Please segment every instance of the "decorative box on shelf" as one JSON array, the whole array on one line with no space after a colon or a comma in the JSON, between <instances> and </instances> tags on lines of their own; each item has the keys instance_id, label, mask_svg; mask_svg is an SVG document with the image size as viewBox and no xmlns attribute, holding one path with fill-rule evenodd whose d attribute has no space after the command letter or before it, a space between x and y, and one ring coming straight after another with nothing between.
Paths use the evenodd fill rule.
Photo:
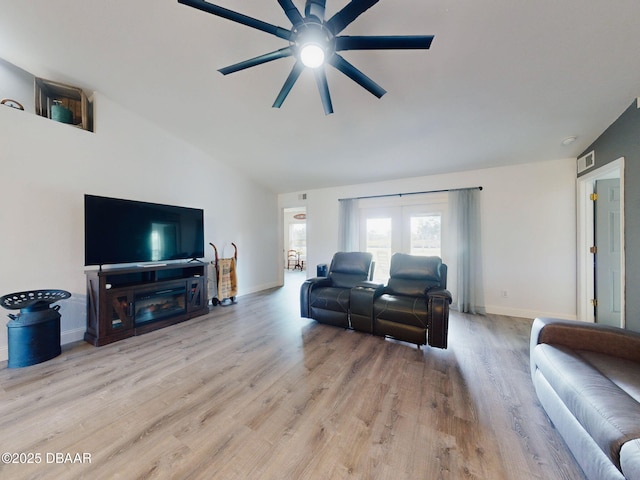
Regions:
<instances>
[{"instance_id":1,"label":"decorative box on shelf","mask_svg":"<svg viewBox=\"0 0 640 480\"><path fill-rule=\"evenodd\" d=\"M38 115L64 123L70 124L88 131L93 131L93 106L84 91L80 88L40 78L35 78L35 110Z\"/></svg>"}]
</instances>

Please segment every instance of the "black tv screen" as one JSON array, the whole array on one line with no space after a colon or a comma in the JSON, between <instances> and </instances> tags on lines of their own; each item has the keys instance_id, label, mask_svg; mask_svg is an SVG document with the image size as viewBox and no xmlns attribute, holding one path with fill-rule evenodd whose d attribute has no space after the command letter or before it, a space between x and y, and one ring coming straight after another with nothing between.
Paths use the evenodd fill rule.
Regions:
<instances>
[{"instance_id":1,"label":"black tv screen","mask_svg":"<svg viewBox=\"0 0 640 480\"><path fill-rule=\"evenodd\" d=\"M148 262L159 262L171 260L192 259L204 257L204 211L200 209L166 205L90 195L85 195L85 265L97 265Z\"/></svg>"}]
</instances>

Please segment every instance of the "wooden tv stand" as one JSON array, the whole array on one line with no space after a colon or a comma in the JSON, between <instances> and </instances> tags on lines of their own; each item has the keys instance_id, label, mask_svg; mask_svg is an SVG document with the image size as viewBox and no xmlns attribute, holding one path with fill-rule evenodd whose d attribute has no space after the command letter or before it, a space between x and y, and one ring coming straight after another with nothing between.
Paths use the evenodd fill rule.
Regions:
<instances>
[{"instance_id":1,"label":"wooden tv stand","mask_svg":"<svg viewBox=\"0 0 640 480\"><path fill-rule=\"evenodd\" d=\"M100 346L169 326L208 313L207 280L207 263L169 263L161 264L85 271L87 283L87 328L83 339L96 346Z\"/></svg>"}]
</instances>

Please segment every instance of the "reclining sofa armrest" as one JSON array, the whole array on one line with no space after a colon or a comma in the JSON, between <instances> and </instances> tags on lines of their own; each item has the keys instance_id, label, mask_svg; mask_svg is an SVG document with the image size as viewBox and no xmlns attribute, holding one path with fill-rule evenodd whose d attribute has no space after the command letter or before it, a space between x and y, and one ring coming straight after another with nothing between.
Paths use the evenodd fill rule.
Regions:
<instances>
[{"instance_id":1,"label":"reclining sofa armrest","mask_svg":"<svg viewBox=\"0 0 640 480\"><path fill-rule=\"evenodd\" d=\"M621 462L622 472L625 478L640 478L640 439L635 439L627 442L621 447Z\"/></svg>"},{"instance_id":2,"label":"reclining sofa armrest","mask_svg":"<svg viewBox=\"0 0 640 480\"><path fill-rule=\"evenodd\" d=\"M453 300L451 294L448 290L442 289L435 289L427 291L428 342L429 346L446 349L448 344L449 306Z\"/></svg>"},{"instance_id":3,"label":"reclining sofa armrest","mask_svg":"<svg viewBox=\"0 0 640 480\"><path fill-rule=\"evenodd\" d=\"M436 289L431 289L426 291L427 300L431 297L443 297L443 299L447 300L450 305L452 302L452 296L450 292L448 290L439 288L434 288Z\"/></svg>"},{"instance_id":4,"label":"reclining sofa armrest","mask_svg":"<svg viewBox=\"0 0 640 480\"><path fill-rule=\"evenodd\" d=\"M301 286L300 295L300 312L301 317L306 318L311 318L310 297L311 292L314 288L323 287L327 287L331 285L331 280L326 277L316 277L305 280Z\"/></svg>"},{"instance_id":5,"label":"reclining sofa armrest","mask_svg":"<svg viewBox=\"0 0 640 480\"><path fill-rule=\"evenodd\" d=\"M530 344L531 354L536 345L541 343L562 345L572 349L597 352L633 361L640 362L640 333L624 329L597 324L571 320L565 320L550 318L536 318L532 324ZM532 375L535 373L535 365L531 362Z\"/></svg>"},{"instance_id":6,"label":"reclining sofa armrest","mask_svg":"<svg viewBox=\"0 0 640 480\"><path fill-rule=\"evenodd\" d=\"M361 281L356 284L354 288L358 288L372 292L375 298L379 297L383 292L384 288L384 284L378 283L371 281Z\"/></svg>"},{"instance_id":7,"label":"reclining sofa armrest","mask_svg":"<svg viewBox=\"0 0 640 480\"><path fill-rule=\"evenodd\" d=\"M368 333L373 333L373 307L375 299L381 296L384 290L384 285L370 281L362 281L355 285L350 292L350 313L351 325L354 330L360 331Z\"/></svg>"}]
</instances>

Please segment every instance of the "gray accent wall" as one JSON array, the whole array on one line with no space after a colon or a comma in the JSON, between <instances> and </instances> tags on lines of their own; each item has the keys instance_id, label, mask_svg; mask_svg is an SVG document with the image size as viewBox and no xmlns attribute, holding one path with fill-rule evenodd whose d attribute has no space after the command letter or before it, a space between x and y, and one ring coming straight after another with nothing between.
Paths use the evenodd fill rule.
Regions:
<instances>
[{"instance_id":1,"label":"gray accent wall","mask_svg":"<svg viewBox=\"0 0 640 480\"><path fill-rule=\"evenodd\" d=\"M624 176L625 208L624 218L626 287L625 298L626 310L625 308L626 327L631 330L640 331L640 110L635 100L616 121L591 145L579 156L595 151L595 168L603 166L621 157L625 158ZM585 174L594 169L589 169Z\"/></svg>"}]
</instances>

